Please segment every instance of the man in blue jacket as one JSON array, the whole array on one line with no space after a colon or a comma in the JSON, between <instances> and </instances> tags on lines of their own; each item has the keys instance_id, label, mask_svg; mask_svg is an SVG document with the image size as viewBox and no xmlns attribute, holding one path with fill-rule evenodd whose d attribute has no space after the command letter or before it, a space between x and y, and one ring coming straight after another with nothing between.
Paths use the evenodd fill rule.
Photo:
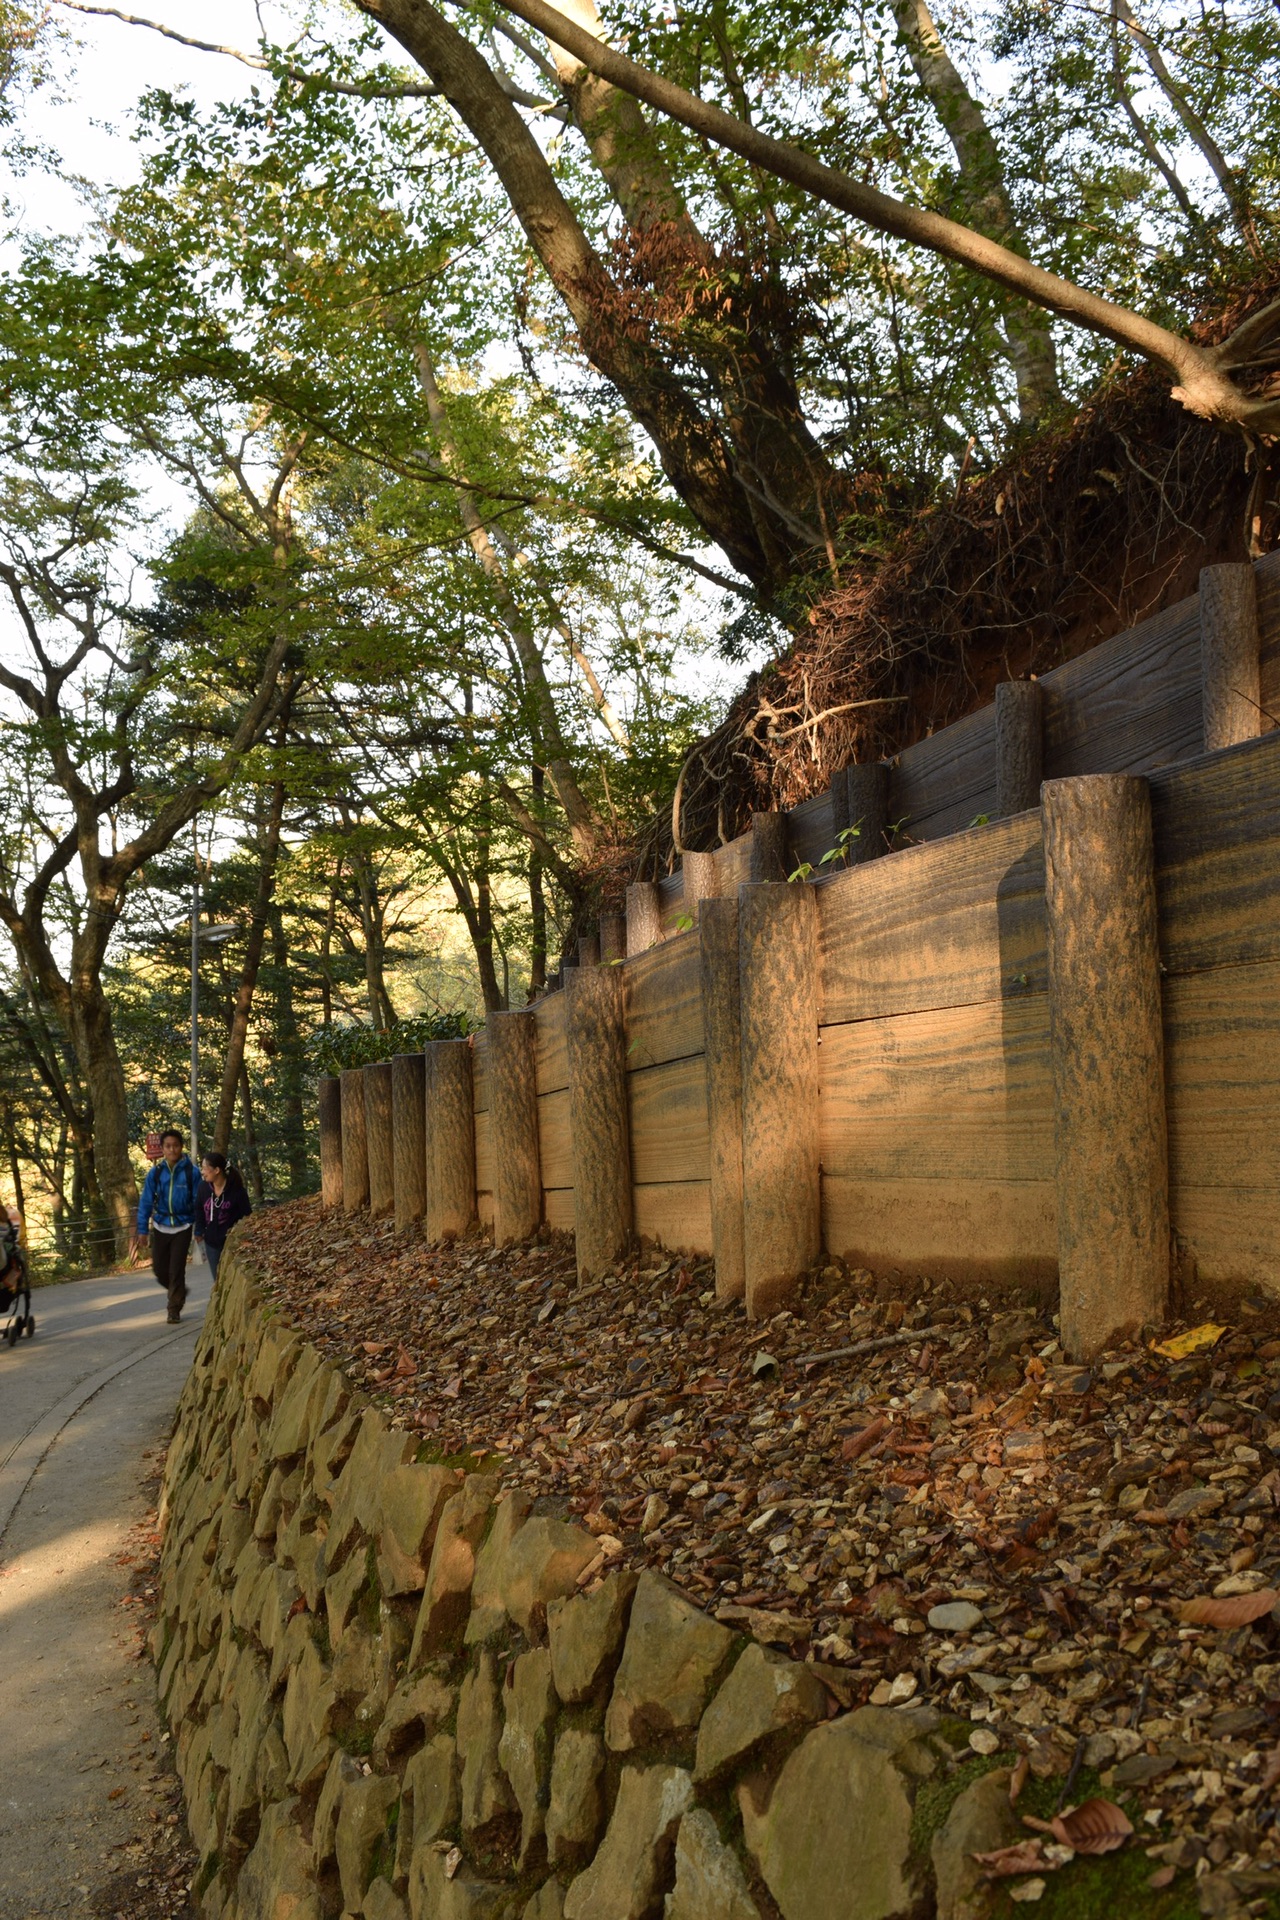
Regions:
<instances>
[{"instance_id":1,"label":"man in blue jacket","mask_svg":"<svg viewBox=\"0 0 1280 1920\"><path fill-rule=\"evenodd\" d=\"M185 1274L194 1221L199 1175L184 1149L182 1134L169 1129L161 1135L162 1159L152 1166L144 1184L137 1215L137 1232L130 1251L146 1252L150 1240L151 1264L157 1283L167 1290L169 1324L179 1323L187 1292Z\"/></svg>"}]
</instances>

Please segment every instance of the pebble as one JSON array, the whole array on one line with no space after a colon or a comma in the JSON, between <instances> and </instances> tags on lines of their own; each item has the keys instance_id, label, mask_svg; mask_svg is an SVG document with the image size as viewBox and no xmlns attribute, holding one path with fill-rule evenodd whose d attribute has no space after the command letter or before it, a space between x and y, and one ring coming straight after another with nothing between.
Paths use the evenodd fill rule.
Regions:
<instances>
[{"instance_id":1,"label":"pebble","mask_svg":"<svg viewBox=\"0 0 1280 1920\"><path fill-rule=\"evenodd\" d=\"M978 1607L967 1601L958 1601L936 1605L930 1609L927 1618L929 1627L938 1631L950 1633L959 1633L972 1631L983 1623L984 1615Z\"/></svg>"},{"instance_id":2,"label":"pebble","mask_svg":"<svg viewBox=\"0 0 1280 1920\"><path fill-rule=\"evenodd\" d=\"M1001 1743L998 1735L992 1729L985 1727L977 1727L970 1733L968 1743L971 1749L981 1755L989 1755L998 1751Z\"/></svg>"}]
</instances>

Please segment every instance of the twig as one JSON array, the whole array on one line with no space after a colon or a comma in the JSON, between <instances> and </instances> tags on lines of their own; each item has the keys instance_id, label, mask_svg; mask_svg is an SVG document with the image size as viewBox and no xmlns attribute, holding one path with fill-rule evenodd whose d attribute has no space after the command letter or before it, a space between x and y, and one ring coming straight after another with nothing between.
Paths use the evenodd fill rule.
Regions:
<instances>
[{"instance_id":1,"label":"twig","mask_svg":"<svg viewBox=\"0 0 1280 1920\"><path fill-rule=\"evenodd\" d=\"M833 1350L802 1356L795 1364L805 1366L856 1357L900 1346L915 1344L929 1338L951 1333L955 1330L949 1326L935 1325L872 1338Z\"/></svg>"},{"instance_id":2,"label":"twig","mask_svg":"<svg viewBox=\"0 0 1280 1920\"><path fill-rule=\"evenodd\" d=\"M1074 1786L1083 1762L1087 1743L1087 1736L1081 1735L1077 1740L1071 1764L1055 1807L1055 1816L1061 1813Z\"/></svg>"}]
</instances>

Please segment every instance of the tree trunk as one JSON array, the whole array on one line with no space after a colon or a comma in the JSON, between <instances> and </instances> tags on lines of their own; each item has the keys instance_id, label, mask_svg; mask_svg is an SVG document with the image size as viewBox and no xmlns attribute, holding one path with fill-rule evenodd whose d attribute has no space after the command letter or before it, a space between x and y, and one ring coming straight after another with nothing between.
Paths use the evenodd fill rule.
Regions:
<instances>
[{"instance_id":1,"label":"tree trunk","mask_svg":"<svg viewBox=\"0 0 1280 1920\"><path fill-rule=\"evenodd\" d=\"M254 1123L250 1081L246 1063L242 1060L240 1070L239 1089L245 1141L245 1169L249 1190L255 1203L260 1206L264 1199L264 1185Z\"/></svg>"},{"instance_id":2,"label":"tree trunk","mask_svg":"<svg viewBox=\"0 0 1280 1920\"><path fill-rule=\"evenodd\" d=\"M894 0L898 29L917 77L948 135L959 167L962 201L978 229L1021 253L1027 250L1009 198L1000 152L983 113L948 54L926 0ZM1017 381L1020 416L1024 425L1034 425L1050 405L1061 398L1049 314L1017 302L1006 306L1004 316L1009 358Z\"/></svg>"},{"instance_id":3,"label":"tree trunk","mask_svg":"<svg viewBox=\"0 0 1280 1920\"><path fill-rule=\"evenodd\" d=\"M268 909L275 977L275 1024L279 1047L280 1079L284 1117L283 1141L288 1172L288 1194L291 1199L307 1191L308 1182L308 1155L303 1096L304 1060L289 971L289 955L282 914L274 900Z\"/></svg>"},{"instance_id":4,"label":"tree trunk","mask_svg":"<svg viewBox=\"0 0 1280 1920\"><path fill-rule=\"evenodd\" d=\"M272 788L271 806L261 850L261 863L246 952L232 1008L219 1103L214 1127L213 1148L225 1154L231 1134L240 1068L243 1059L253 1000L265 939L268 911L274 889L285 797L284 783L277 781Z\"/></svg>"},{"instance_id":5,"label":"tree trunk","mask_svg":"<svg viewBox=\"0 0 1280 1920\"><path fill-rule=\"evenodd\" d=\"M100 1196L116 1253L124 1252L135 1229L138 1189L130 1155L127 1100L123 1070L116 1045L110 1009L96 967L87 979L83 971L73 966L69 1025L80 1071L88 1089L93 1115L93 1160Z\"/></svg>"}]
</instances>

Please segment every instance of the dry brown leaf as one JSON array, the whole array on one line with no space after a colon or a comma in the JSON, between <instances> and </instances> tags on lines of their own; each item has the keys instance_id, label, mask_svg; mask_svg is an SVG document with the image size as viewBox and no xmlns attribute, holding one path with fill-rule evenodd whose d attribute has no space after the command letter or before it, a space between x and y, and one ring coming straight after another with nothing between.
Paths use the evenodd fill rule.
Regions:
<instances>
[{"instance_id":1,"label":"dry brown leaf","mask_svg":"<svg viewBox=\"0 0 1280 1920\"><path fill-rule=\"evenodd\" d=\"M1009 1789L1009 1799L1011 1807L1016 1804L1028 1776L1030 1767L1028 1756L1024 1754L1019 1757L1011 1775Z\"/></svg>"},{"instance_id":2,"label":"dry brown leaf","mask_svg":"<svg viewBox=\"0 0 1280 1920\"><path fill-rule=\"evenodd\" d=\"M1081 1854L1100 1855L1119 1848L1133 1832L1132 1824L1119 1806L1104 1798L1093 1798L1054 1818L1051 1824L1054 1837L1062 1844Z\"/></svg>"},{"instance_id":3,"label":"dry brown leaf","mask_svg":"<svg viewBox=\"0 0 1280 1920\"><path fill-rule=\"evenodd\" d=\"M869 1425L856 1434L846 1437L841 1446L841 1459L846 1462L859 1458L864 1453L888 1431L889 1423L888 1418L881 1416L871 1421Z\"/></svg>"},{"instance_id":4,"label":"dry brown leaf","mask_svg":"<svg viewBox=\"0 0 1280 1920\"><path fill-rule=\"evenodd\" d=\"M985 1877L994 1879L1010 1877L1045 1870L1049 1864L1044 1858L1042 1841L1038 1838L1018 1842L1006 1847L987 1852L976 1852L970 1856L980 1867Z\"/></svg>"},{"instance_id":5,"label":"dry brown leaf","mask_svg":"<svg viewBox=\"0 0 1280 1920\"><path fill-rule=\"evenodd\" d=\"M1251 1624L1271 1611L1280 1599L1280 1592L1273 1588L1263 1588L1253 1593L1220 1599L1209 1596L1200 1596L1183 1604L1177 1611L1183 1624L1224 1629L1231 1629Z\"/></svg>"},{"instance_id":6,"label":"dry brown leaf","mask_svg":"<svg viewBox=\"0 0 1280 1920\"><path fill-rule=\"evenodd\" d=\"M1171 1885L1176 1875L1176 1869L1170 1865L1166 1865L1156 1870L1149 1878L1147 1884L1152 1890L1161 1890Z\"/></svg>"}]
</instances>

